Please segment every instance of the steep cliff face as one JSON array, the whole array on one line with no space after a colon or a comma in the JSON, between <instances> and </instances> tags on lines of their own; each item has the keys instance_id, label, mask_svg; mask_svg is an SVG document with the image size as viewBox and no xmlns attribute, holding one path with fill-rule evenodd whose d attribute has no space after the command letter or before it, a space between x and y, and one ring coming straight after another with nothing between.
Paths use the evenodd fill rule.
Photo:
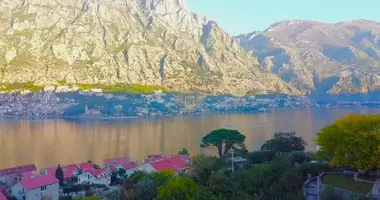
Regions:
<instances>
[{"instance_id":1,"label":"steep cliff face","mask_svg":"<svg viewBox=\"0 0 380 200\"><path fill-rule=\"evenodd\" d=\"M244 95L250 93L267 93L276 92L298 94L298 90L291 87L271 72L261 69L256 58L244 52L237 41L225 32L214 22L209 20L205 17L192 13L184 0L26 0L1 0L0 5L0 79L2 83L13 83L30 81L41 85L52 84L58 81L64 81L68 83L103 84L127 83L149 85L163 85L168 88L183 91L194 89L219 93L230 93L236 95Z\"/></svg>"},{"instance_id":2,"label":"steep cliff face","mask_svg":"<svg viewBox=\"0 0 380 200\"><path fill-rule=\"evenodd\" d=\"M359 92L363 93L380 89L380 23L371 21L360 20L343 22L332 24L311 21L295 20L290 20L276 23L263 32L255 32L235 37L240 40L242 47L253 55L257 57L263 69L275 73L284 80L304 93L314 92L323 93L355 93Z\"/></svg>"}]
</instances>

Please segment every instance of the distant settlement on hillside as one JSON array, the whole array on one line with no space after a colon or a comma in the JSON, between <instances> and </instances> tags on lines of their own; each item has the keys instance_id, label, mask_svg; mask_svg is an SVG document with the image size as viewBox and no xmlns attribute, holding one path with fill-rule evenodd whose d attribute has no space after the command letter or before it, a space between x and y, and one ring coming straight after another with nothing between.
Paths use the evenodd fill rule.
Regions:
<instances>
[{"instance_id":1,"label":"distant settlement on hillside","mask_svg":"<svg viewBox=\"0 0 380 200\"><path fill-rule=\"evenodd\" d=\"M356 107L365 106L380 107L380 101L370 100L340 100L339 98L321 102L305 96L271 95L258 95L243 97L234 97L230 95L208 96L194 93L190 94L172 93L157 91L147 94L111 93L103 92L102 89L95 89L79 91L78 87L58 86L60 87L46 86L42 92L32 93L28 91L7 93L0 94L0 116L9 117L57 117L80 118L123 118L157 116L165 116L186 114L203 113L243 112L241 113L258 112L267 112L279 108L330 107L354 106Z\"/></svg>"}]
</instances>

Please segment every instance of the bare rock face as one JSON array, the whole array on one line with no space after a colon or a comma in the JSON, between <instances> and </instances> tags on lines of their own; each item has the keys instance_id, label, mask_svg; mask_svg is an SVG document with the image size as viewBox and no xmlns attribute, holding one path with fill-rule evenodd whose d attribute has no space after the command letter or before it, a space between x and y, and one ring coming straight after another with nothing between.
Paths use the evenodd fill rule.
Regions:
<instances>
[{"instance_id":1,"label":"bare rock face","mask_svg":"<svg viewBox=\"0 0 380 200\"><path fill-rule=\"evenodd\" d=\"M257 57L261 65L267 70L275 73L285 81L298 89L303 93L330 93L334 94L343 93L364 93L380 89L380 23L378 22L361 20L342 22L335 24L330 24L318 22L297 20L289 20L276 23L263 32L255 32L235 37L246 51Z\"/></svg>"},{"instance_id":2,"label":"bare rock face","mask_svg":"<svg viewBox=\"0 0 380 200\"><path fill-rule=\"evenodd\" d=\"M2 83L12 83L32 81L36 84L45 85L64 80L69 83L106 84L126 83L150 85L162 85L174 90L181 91L193 90L210 91L217 93L230 93L236 95L244 95L250 93L270 93L274 92L299 94L298 90L290 86L271 72L261 69L256 58L244 52L241 48L238 41L219 28L217 24L203 16L192 13L184 0L24 0L1 0L0 5L0 64L1 70L0 79Z\"/></svg>"}]
</instances>

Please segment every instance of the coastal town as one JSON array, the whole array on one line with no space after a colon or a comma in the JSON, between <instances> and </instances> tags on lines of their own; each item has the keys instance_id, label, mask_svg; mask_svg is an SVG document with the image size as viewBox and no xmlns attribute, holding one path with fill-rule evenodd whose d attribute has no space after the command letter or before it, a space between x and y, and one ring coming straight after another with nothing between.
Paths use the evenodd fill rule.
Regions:
<instances>
[{"instance_id":1,"label":"coastal town","mask_svg":"<svg viewBox=\"0 0 380 200\"><path fill-rule=\"evenodd\" d=\"M70 199L88 196L96 196L102 199L116 199L116 196L120 193L118 185L118 180L122 180L138 171L148 173L168 171L177 174L187 169L191 161L189 154L179 154L177 155L164 156L162 155L148 155L142 162L138 163L134 162L128 157L111 158L105 159L102 167L90 161L81 163L77 163L47 167L43 167L39 168L39 173L36 164L31 164L4 169L0 169L0 200L12 199L21 200L48 199L52 200L65 199ZM58 180L56 174L59 167L63 172L63 180Z\"/></svg>"},{"instance_id":2,"label":"coastal town","mask_svg":"<svg viewBox=\"0 0 380 200\"><path fill-rule=\"evenodd\" d=\"M344 100L336 99L322 102L306 96L270 95L253 95L245 97L236 97L228 95L221 95L217 96L213 95L169 93L158 91L148 94L114 93L110 93L104 92L100 89L80 90L76 87L60 86L61 87L46 86L42 92L37 92L33 93L28 91L5 93L0 94L0 116L7 117L62 117L93 118L128 118L141 117L164 116L188 114L201 113L212 113L235 112L247 113L268 112L278 108L302 108L325 107L363 107L367 106L376 107L380 107L380 101L374 100Z\"/></svg>"}]
</instances>

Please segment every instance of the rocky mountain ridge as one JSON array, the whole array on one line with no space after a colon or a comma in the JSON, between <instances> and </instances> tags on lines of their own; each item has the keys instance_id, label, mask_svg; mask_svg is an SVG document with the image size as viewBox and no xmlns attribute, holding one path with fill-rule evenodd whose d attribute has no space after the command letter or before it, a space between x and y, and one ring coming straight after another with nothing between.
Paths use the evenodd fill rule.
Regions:
<instances>
[{"instance_id":1,"label":"rocky mountain ridge","mask_svg":"<svg viewBox=\"0 0 380 200\"><path fill-rule=\"evenodd\" d=\"M224 31L213 21L209 20L205 17L194 13L189 9L184 0L24 0L1 0L0 5L0 84L31 82L38 85L47 85L59 82L90 84L127 84L162 85L172 90L183 91L193 90L202 91L211 91L215 93L228 93L236 95L244 95L254 93L275 93L300 94L299 90L291 86L271 72L261 68L256 58L248 54L240 47L239 42Z\"/></svg>"},{"instance_id":2,"label":"rocky mountain ridge","mask_svg":"<svg viewBox=\"0 0 380 200\"><path fill-rule=\"evenodd\" d=\"M349 93L366 93L370 91L376 91L380 89L380 23L375 21L361 20L348 21L331 24L327 23L303 20L286 20L272 25L263 32L254 32L234 37L239 40L243 48L252 55L256 56L263 70L275 73L281 78L292 86L298 89L303 93L328 93L332 94Z\"/></svg>"}]
</instances>

